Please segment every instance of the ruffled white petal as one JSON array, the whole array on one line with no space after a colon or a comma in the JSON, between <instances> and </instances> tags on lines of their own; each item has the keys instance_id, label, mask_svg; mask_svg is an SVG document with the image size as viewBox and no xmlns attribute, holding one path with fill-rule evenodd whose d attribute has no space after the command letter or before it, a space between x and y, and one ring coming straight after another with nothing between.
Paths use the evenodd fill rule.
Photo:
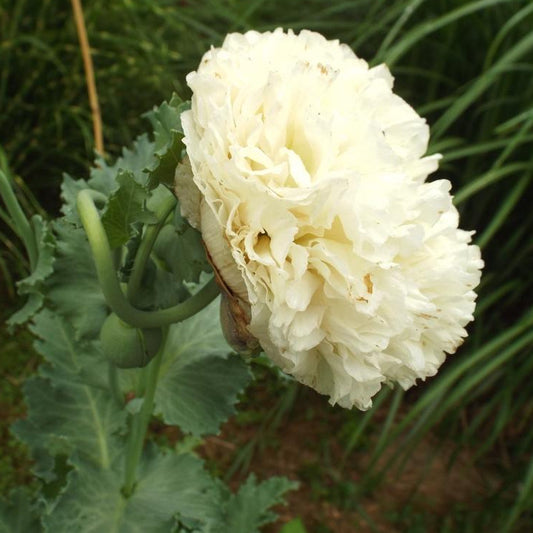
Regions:
<instances>
[{"instance_id":1,"label":"ruffled white petal","mask_svg":"<svg viewBox=\"0 0 533 533\"><path fill-rule=\"evenodd\" d=\"M186 77L193 93L191 110L181 116L194 182L202 197L199 209L198 198L183 185L183 173L179 175L182 209L200 226L210 255L230 289L249 305L251 333L256 336L267 355L285 371L343 406L367 409L383 384L397 382L404 388L435 374L448 353L453 353L466 334L465 327L472 319L482 263L478 247L471 245L471 234L458 229L458 214L452 204L447 180L424 181L437 168L439 155L424 157L429 139L429 127L406 102L392 92L393 78L385 65L370 68L347 47L308 30L297 34L281 31L227 35L222 47L207 51L197 71Z\"/></svg>"}]
</instances>

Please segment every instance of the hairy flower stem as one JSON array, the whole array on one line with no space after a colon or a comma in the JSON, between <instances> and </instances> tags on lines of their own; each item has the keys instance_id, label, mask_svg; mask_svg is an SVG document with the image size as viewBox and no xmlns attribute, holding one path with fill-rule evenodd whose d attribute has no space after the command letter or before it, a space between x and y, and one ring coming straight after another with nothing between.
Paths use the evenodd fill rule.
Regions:
<instances>
[{"instance_id":1,"label":"hairy flower stem","mask_svg":"<svg viewBox=\"0 0 533 533\"><path fill-rule=\"evenodd\" d=\"M138 391L139 394L144 394L143 401L140 411L132 416L127 446L125 469L125 479L122 491L124 496L128 498L133 494L135 487L137 470L138 464L142 454L143 445L151 415L153 411L155 394L161 363L165 349L166 340L168 332L168 327L165 327L163 333L164 337L161 346L157 354L147 367L142 370L143 392Z\"/></svg>"},{"instance_id":2,"label":"hairy flower stem","mask_svg":"<svg viewBox=\"0 0 533 533\"><path fill-rule=\"evenodd\" d=\"M156 328L182 321L198 312L210 303L219 294L219 290L214 279L207 283L200 291L184 302L169 308L155 311L142 311L132 306L123 293L118 280L113 262L112 254L107 237L94 202L92 191L84 190L78 194L77 201L78 212L87 235L94 259L100 285L107 303L120 319L133 326L140 328Z\"/></svg>"},{"instance_id":3,"label":"hairy flower stem","mask_svg":"<svg viewBox=\"0 0 533 533\"><path fill-rule=\"evenodd\" d=\"M3 200L14 223L14 229L18 236L23 242L29 257L31 271L33 271L36 265L38 257L37 246L34 233L30 223L27 219L13 191L10 183L6 175L0 170L0 196Z\"/></svg>"},{"instance_id":4,"label":"hairy flower stem","mask_svg":"<svg viewBox=\"0 0 533 533\"><path fill-rule=\"evenodd\" d=\"M145 233L135 257L134 264L128 284L127 293L128 300L133 303L140 287L144 270L154 244L160 231L165 224L168 217L176 207L176 199L172 194L162 202L157 211L157 217L159 221L157 224L148 226L145 231Z\"/></svg>"}]
</instances>

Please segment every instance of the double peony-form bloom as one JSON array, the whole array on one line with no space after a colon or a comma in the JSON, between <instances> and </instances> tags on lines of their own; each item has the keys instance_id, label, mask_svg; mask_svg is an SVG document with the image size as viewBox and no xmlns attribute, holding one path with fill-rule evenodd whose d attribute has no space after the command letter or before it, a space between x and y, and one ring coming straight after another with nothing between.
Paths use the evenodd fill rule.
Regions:
<instances>
[{"instance_id":1,"label":"double peony-form bloom","mask_svg":"<svg viewBox=\"0 0 533 533\"><path fill-rule=\"evenodd\" d=\"M471 321L482 264L478 247L471 245L471 233L458 229L458 214L451 201L449 181L424 181L437 168L439 155L424 157L429 137L428 126L406 102L392 92L393 78L385 65L370 68L347 47L308 30L297 35L279 29L268 33L229 34L221 47L206 52L197 71L186 78L193 92L192 108L181 116L191 168L181 165L175 179L183 213L201 231L206 247L228 295L226 301L244 347L256 339L269 358L299 381L330 397L331 403L367 409L383 383L398 382L404 389L436 373L446 354L453 353L466 335L464 327Z\"/></svg>"}]
</instances>

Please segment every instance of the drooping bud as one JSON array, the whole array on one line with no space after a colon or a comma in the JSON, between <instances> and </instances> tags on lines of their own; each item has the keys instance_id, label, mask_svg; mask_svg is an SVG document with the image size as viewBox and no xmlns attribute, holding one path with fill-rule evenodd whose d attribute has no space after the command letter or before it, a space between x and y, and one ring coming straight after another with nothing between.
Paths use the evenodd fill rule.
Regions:
<instances>
[{"instance_id":1,"label":"drooping bud","mask_svg":"<svg viewBox=\"0 0 533 533\"><path fill-rule=\"evenodd\" d=\"M100 339L103 351L107 358L111 361L119 368L137 368L146 366L156 354L161 345L162 339L162 333L160 328L140 329L131 326L122 321L115 313L111 313L105 320L100 332Z\"/></svg>"}]
</instances>

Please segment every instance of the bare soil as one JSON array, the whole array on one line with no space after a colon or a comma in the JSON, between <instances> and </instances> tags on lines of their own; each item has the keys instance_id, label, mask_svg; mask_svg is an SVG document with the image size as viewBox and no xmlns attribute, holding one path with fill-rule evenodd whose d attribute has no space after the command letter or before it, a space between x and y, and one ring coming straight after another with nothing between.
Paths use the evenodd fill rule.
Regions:
<instances>
[{"instance_id":1,"label":"bare soil","mask_svg":"<svg viewBox=\"0 0 533 533\"><path fill-rule=\"evenodd\" d=\"M496 476L480 470L475 466L470 453L466 449L457 453L453 443L430 436L414 449L401 469L388 470L379 484L374 488L362 486L375 440L373 434L366 439L364 447L353 452L343 465L342 460L344 450L342 435L350 416L359 416L328 404L326 399L310 390L302 388L292 408L274 432L265 432L260 422L242 423L239 417L226 423L220 435L208 438L200 449L201 454L211 463L226 471L250 442L259 435L261 446L257 445L247 469L230 477L230 484L235 488L253 471L259 479L282 475L299 482L299 489L289 494L286 506L277 508L280 520L264 529L264 533L277 533L283 524L299 516L310 533L402 533L406 531L406 521L417 515L425 515L423 530L429 533L443 522L453 509L474 508L498 485ZM266 411L275 400L260 390L252 390L247 396L257 398ZM398 451L392 446L380 460L379 467ZM250 404L246 407L252 411L258 407ZM378 412L376 423L381 419Z\"/></svg>"}]
</instances>

